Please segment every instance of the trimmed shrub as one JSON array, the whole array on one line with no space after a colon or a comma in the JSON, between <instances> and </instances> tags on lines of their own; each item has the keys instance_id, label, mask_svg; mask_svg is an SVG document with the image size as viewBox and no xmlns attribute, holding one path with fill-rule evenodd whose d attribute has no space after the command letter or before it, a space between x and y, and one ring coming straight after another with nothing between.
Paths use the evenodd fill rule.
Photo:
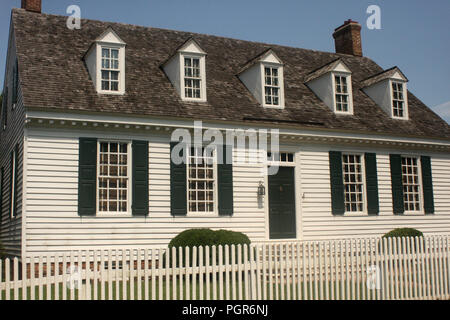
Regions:
<instances>
[{"instance_id":1,"label":"trimmed shrub","mask_svg":"<svg viewBox=\"0 0 450 320\"><path fill-rule=\"evenodd\" d=\"M382 236L382 239L379 244L380 252L384 253L383 239L396 238L410 238L423 237L423 233L418 230L411 228L399 228L391 231ZM386 247L387 252L394 252L394 248L397 253L406 253L408 246L405 241L406 246L407 247L403 248L403 240L398 244L396 240L392 244L392 249L389 248L389 242L387 242ZM413 244L416 252L418 252L420 249L414 240ZM410 243L410 252L412 249Z\"/></svg>"},{"instance_id":2,"label":"trimmed shrub","mask_svg":"<svg viewBox=\"0 0 450 320\"><path fill-rule=\"evenodd\" d=\"M383 235L383 238L402 237L423 237L423 233L418 230L411 228L397 228L399 229L395 229Z\"/></svg>"},{"instance_id":3,"label":"trimmed shrub","mask_svg":"<svg viewBox=\"0 0 450 320\"><path fill-rule=\"evenodd\" d=\"M176 265L185 265L186 261L185 252L185 247L189 247L189 263L192 267L193 261L193 248L201 246L203 247L222 246L229 245L229 258L231 262L231 245L248 245L248 250L251 243L249 237L242 233L226 230L220 230L214 231L210 229L190 229L182 232L170 241L169 246L170 254L169 261L169 265L172 266L172 248L176 248ZM206 251L204 247L203 252L203 263L206 264ZM199 265L200 260L199 251L197 251L196 265ZM219 260L219 252L217 247L216 252L216 264ZM212 260L212 248L210 248L210 256L209 263L211 266ZM182 248L182 261L180 261L179 252L179 248ZM223 251L222 261L225 262L225 247ZM235 253L236 262L238 262L238 249ZM241 257L244 258L244 247L242 247ZM165 266L165 256L162 260ZM250 252L248 252L247 260L249 257Z\"/></svg>"}]
</instances>

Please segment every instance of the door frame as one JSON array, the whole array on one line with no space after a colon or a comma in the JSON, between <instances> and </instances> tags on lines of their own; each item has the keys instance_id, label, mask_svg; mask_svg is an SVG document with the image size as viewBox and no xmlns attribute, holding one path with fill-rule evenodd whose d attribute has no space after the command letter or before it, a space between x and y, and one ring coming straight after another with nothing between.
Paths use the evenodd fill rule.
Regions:
<instances>
[{"instance_id":1,"label":"door frame","mask_svg":"<svg viewBox=\"0 0 450 320\"><path fill-rule=\"evenodd\" d=\"M283 163L279 166L288 166L294 168L294 177L295 207L296 239L270 239L269 212L269 199L268 195L269 189L267 170L267 166L265 166L264 171L265 171L264 178L264 185L266 189L266 195L264 196L265 232L265 242L279 242L297 240L302 240L303 238L302 222L301 205L302 198L301 181L300 163L301 159L301 154L300 150L298 146L280 146L279 152L288 152L294 154L294 162L286 164Z\"/></svg>"}]
</instances>

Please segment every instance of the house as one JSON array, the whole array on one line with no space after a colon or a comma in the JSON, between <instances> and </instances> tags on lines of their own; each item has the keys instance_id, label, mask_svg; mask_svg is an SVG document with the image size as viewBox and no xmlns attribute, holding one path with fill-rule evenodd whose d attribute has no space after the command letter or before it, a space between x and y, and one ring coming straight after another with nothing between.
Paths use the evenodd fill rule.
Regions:
<instances>
[{"instance_id":1,"label":"house","mask_svg":"<svg viewBox=\"0 0 450 320\"><path fill-rule=\"evenodd\" d=\"M287 239L315 240L349 237L377 236L398 227L414 227L428 234L448 234L450 230L450 127L409 91L407 76L397 67L385 70L363 55L359 23L349 20L333 32L337 53L324 52L224 38L215 36L82 19L81 30L66 28L66 17L42 14L40 0L24 0L21 9L12 9L1 118L1 240L9 254L23 258L42 253L107 248L140 248L166 246L175 235L188 228L219 228L245 232L254 242ZM181 129L194 134L196 121L201 121L202 127L221 133L230 131L256 135L265 130L274 135L265 148L240 147L236 142L206 155L200 147L182 149L188 162L176 163L170 158L178 144L173 139L174 132ZM248 157L256 153L261 161L237 161L238 153ZM233 159L232 163L216 161L219 153ZM268 164L280 166L275 174L268 174ZM277 131L280 150L271 148ZM201 165L191 160L204 159Z\"/></svg>"}]
</instances>

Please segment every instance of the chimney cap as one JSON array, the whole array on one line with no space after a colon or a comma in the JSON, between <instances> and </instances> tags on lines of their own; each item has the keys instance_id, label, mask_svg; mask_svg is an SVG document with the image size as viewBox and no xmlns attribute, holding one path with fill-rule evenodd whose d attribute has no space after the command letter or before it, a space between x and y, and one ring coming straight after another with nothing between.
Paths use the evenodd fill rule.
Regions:
<instances>
[{"instance_id":1,"label":"chimney cap","mask_svg":"<svg viewBox=\"0 0 450 320\"><path fill-rule=\"evenodd\" d=\"M342 28L348 25L352 24L360 26L362 25L358 24L360 23L351 19L349 19L345 21L344 24L343 24L335 29L334 31L337 31Z\"/></svg>"},{"instance_id":2,"label":"chimney cap","mask_svg":"<svg viewBox=\"0 0 450 320\"><path fill-rule=\"evenodd\" d=\"M21 8L31 12L41 13L42 11L42 0L21 0Z\"/></svg>"}]
</instances>

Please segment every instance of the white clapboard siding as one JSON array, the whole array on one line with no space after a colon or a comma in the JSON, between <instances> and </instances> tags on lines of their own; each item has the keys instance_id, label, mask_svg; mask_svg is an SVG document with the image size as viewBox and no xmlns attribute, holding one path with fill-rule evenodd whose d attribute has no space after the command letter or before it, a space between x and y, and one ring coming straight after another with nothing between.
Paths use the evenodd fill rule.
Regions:
<instances>
[{"instance_id":1,"label":"white clapboard siding","mask_svg":"<svg viewBox=\"0 0 450 320\"><path fill-rule=\"evenodd\" d=\"M246 164L235 164L233 168L235 210L233 217L190 216L173 218L170 214L170 154L169 137L146 137L149 141L149 217L115 216L79 217L77 213L78 175L78 133L58 133L57 138L50 131L30 130L28 137L27 207L26 242L26 251L28 256L39 253L114 247L120 248L147 247L158 247L167 245L172 238L182 231L189 228L222 228L243 232L255 241L265 239L265 217L264 208L259 207L256 191L261 180L260 167ZM142 137L120 136L125 139L142 139ZM118 138L114 134L113 139ZM236 160L237 151L234 155Z\"/></svg>"}]
</instances>

